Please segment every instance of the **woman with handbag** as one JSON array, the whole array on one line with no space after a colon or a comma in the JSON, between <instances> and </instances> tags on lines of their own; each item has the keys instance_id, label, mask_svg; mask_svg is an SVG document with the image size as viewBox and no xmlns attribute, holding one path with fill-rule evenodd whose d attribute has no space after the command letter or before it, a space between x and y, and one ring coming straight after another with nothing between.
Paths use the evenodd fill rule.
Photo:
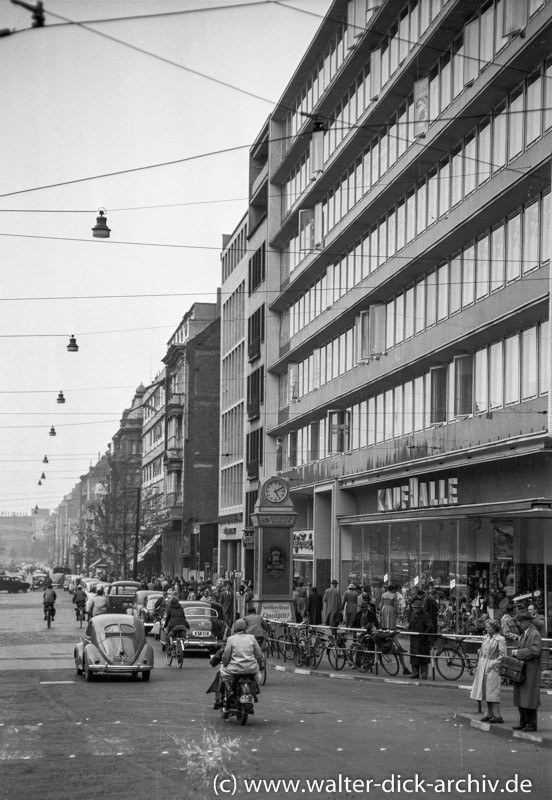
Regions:
<instances>
[{"instance_id":1,"label":"woman with handbag","mask_svg":"<svg viewBox=\"0 0 552 800\"><path fill-rule=\"evenodd\" d=\"M500 711L501 678L499 672L501 657L507 655L506 639L500 634L500 624L498 620L488 619L485 624L487 633L480 649L478 662L470 697L479 701L485 700L487 704L487 711L481 720L491 723L504 723Z\"/></svg>"}]
</instances>

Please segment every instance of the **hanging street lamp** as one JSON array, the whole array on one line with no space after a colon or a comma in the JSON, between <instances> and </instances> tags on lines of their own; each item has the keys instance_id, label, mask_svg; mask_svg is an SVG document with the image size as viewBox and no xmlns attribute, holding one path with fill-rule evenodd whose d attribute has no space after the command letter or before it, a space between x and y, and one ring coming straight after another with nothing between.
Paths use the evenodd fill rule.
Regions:
<instances>
[{"instance_id":1,"label":"hanging street lamp","mask_svg":"<svg viewBox=\"0 0 552 800\"><path fill-rule=\"evenodd\" d=\"M49 461L47 455L44 455L43 462L44 463L46 464L50 462Z\"/></svg>"},{"instance_id":2,"label":"hanging street lamp","mask_svg":"<svg viewBox=\"0 0 552 800\"><path fill-rule=\"evenodd\" d=\"M51 436L55 436L57 435L54 426L52 426L49 432L50 437Z\"/></svg>"},{"instance_id":3,"label":"hanging street lamp","mask_svg":"<svg viewBox=\"0 0 552 800\"><path fill-rule=\"evenodd\" d=\"M67 346L67 350L70 352L78 352L79 348L76 341L74 334L73 333L70 337L69 343Z\"/></svg>"},{"instance_id":4,"label":"hanging street lamp","mask_svg":"<svg viewBox=\"0 0 552 800\"><path fill-rule=\"evenodd\" d=\"M107 225L107 219L105 216L105 209L99 208L99 215L96 219L96 225L91 229L93 234L93 238L109 238L111 230Z\"/></svg>"},{"instance_id":5,"label":"hanging street lamp","mask_svg":"<svg viewBox=\"0 0 552 800\"><path fill-rule=\"evenodd\" d=\"M62 391L60 391L57 398L56 402L59 404L63 404L66 402Z\"/></svg>"}]
</instances>

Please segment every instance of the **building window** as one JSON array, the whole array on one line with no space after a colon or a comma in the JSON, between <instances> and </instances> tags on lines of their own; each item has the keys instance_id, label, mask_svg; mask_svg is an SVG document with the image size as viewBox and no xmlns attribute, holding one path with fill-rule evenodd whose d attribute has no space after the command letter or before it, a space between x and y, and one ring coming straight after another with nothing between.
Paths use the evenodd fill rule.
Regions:
<instances>
[{"instance_id":1,"label":"building window","mask_svg":"<svg viewBox=\"0 0 552 800\"><path fill-rule=\"evenodd\" d=\"M246 458L247 476L248 480L253 480L258 479L260 472L260 467L263 462L263 429L259 428L246 435Z\"/></svg>"},{"instance_id":2,"label":"building window","mask_svg":"<svg viewBox=\"0 0 552 800\"><path fill-rule=\"evenodd\" d=\"M258 418L260 415L260 407L264 401L264 367L261 367L247 377L247 407L248 419L251 420Z\"/></svg>"},{"instance_id":3,"label":"building window","mask_svg":"<svg viewBox=\"0 0 552 800\"><path fill-rule=\"evenodd\" d=\"M248 351L249 361L253 361L261 356L261 344L264 340L264 304L248 318Z\"/></svg>"},{"instance_id":4,"label":"building window","mask_svg":"<svg viewBox=\"0 0 552 800\"><path fill-rule=\"evenodd\" d=\"M249 261L249 296L265 281L266 261L266 247L264 243L255 253Z\"/></svg>"},{"instance_id":5,"label":"building window","mask_svg":"<svg viewBox=\"0 0 552 800\"><path fill-rule=\"evenodd\" d=\"M448 370L446 366L432 368L430 371L430 417L429 421L430 425L434 424L438 424L446 422L447 406L447 374Z\"/></svg>"},{"instance_id":6,"label":"building window","mask_svg":"<svg viewBox=\"0 0 552 800\"><path fill-rule=\"evenodd\" d=\"M459 356L454 359L454 393L455 391L454 412L454 416L463 416L473 414L473 394L474 362L473 355L469 355Z\"/></svg>"}]
</instances>

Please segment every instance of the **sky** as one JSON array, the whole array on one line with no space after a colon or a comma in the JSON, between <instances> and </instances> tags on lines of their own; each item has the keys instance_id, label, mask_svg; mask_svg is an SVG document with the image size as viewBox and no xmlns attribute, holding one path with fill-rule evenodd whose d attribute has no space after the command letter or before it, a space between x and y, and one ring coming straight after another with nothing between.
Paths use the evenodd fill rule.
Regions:
<instances>
[{"instance_id":1,"label":"sky","mask_svg":"<svg viewBox=\"0 0 552 800\"><path fill-rule=\"evenodd\" d=\"M31 12L6 0L0 0L0 28L13 31L0 42L0 513L29 513L34 507L54 509L107 448L138 385L150 383L162 367L168 339L194 302L214 302L219 281L222 235L232 233L247 208L248 149L291 78L330 4L329 0L234 2L230 0L45 0L45 27L31 29ZM99 208L105 209L111 238L94 240L91 233ZM66 350L70 335L75 335L80 351L71 353ZM57 404L58 392L63 392L66 404Z\"/></svg>"}]
</instances>

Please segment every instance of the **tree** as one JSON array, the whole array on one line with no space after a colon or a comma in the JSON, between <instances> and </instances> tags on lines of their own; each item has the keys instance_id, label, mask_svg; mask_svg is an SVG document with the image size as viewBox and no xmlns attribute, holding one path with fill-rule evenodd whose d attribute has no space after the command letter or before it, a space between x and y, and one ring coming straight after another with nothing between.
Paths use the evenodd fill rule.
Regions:
<instances>
[{"instance_id":1,"label":"tree","mask_svg":"<svg viewBox=\"0 0 552 800\"><path fill-rule=\"evenodd\" d=\"M140 480L140 471L134 460L109 456L109 473L99 486L95 498L87 503L87 515L80 548L82 552L82 564L88 566L99 558L106 559L112 564L114 573L127 577L132 573L135 555L154 534L162 531L164 522L160 514L160 496L156 491L147 489L141 491Z\"/></svg>"}]
</instances>

